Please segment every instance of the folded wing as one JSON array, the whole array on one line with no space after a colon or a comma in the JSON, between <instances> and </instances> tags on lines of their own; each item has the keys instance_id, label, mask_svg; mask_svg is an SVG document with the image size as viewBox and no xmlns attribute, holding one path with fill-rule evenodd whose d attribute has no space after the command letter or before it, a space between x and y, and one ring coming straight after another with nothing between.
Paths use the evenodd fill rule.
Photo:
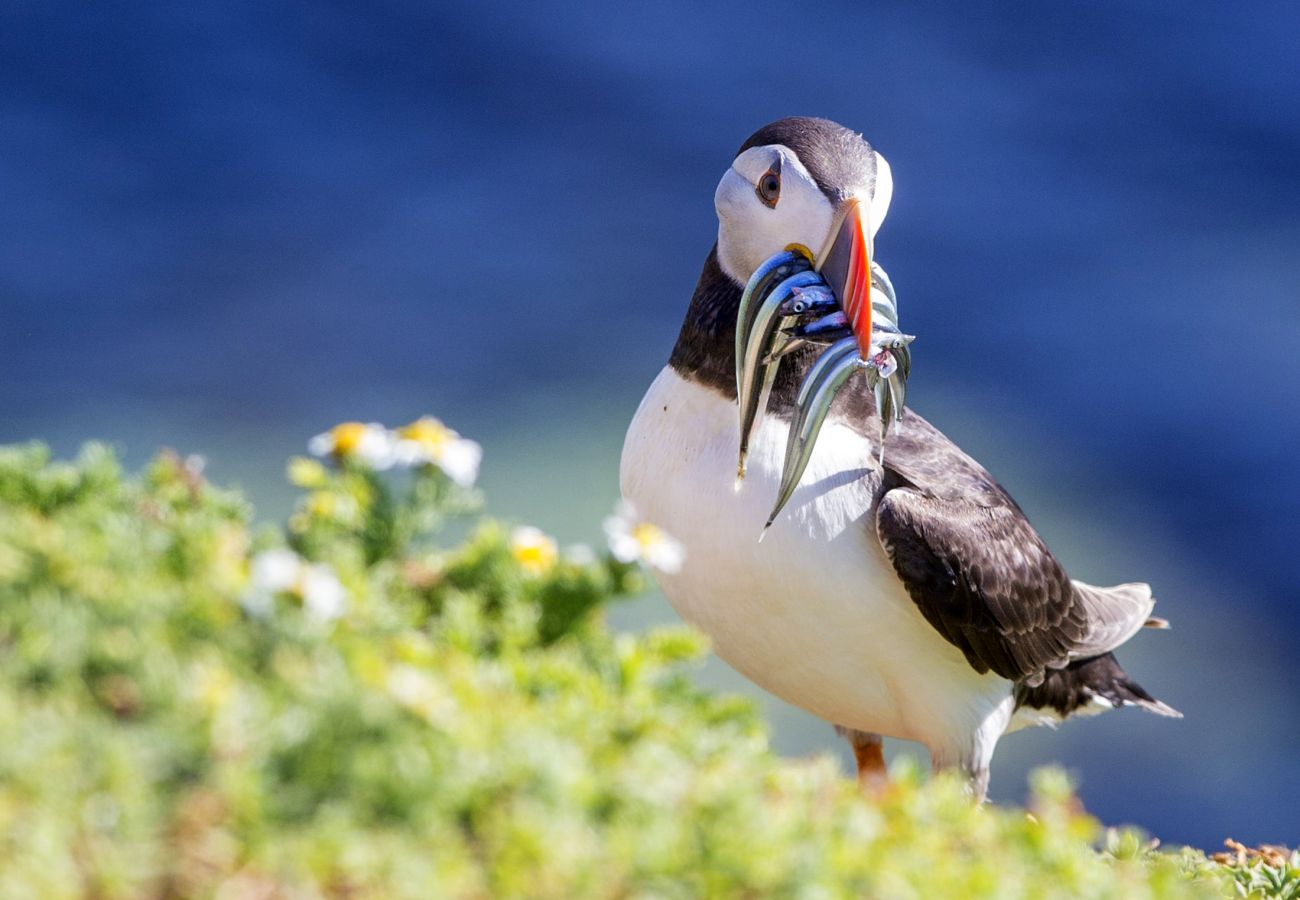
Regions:
<instances>
[{"instance_id":1,"label":"folded wing","mask_svg":"<svg viewBox=\"0 0 1300 900\"><path fill-rule=\"evenodd\" d=\"M897 436L890 439L886 451L887 480L876 510L876 535L909 595L928 622L963 653L972 667L1032 686L1040 685L1048 671L1064 668L1073 661L1107 653L1127 640L1146 623L1155 601L1144 583L1100 589L1071 580L1016 504L991 475L924 420L909 411Z\"/></svg>"}]
</instances>

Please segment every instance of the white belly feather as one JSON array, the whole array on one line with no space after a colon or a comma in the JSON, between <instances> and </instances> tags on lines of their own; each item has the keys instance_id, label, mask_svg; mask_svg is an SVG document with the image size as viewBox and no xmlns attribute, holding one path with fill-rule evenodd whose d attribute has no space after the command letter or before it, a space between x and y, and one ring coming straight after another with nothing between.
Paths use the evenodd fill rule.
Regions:
<instances>
[{"instance_id":1,"label":"white belly feather","mask_svg":"<svg viewBox=\"0 0 1300 900\"><path fill-rule=\"evenodd\" d=\"M868 470L876 451L865 438L843 425L828 423L796 493L761 543L757 540L777 491L788 423L766 417L755 430L746 480L736 490L737 410L735 403L665 367L646 394L628 430L621 463L622 494L648 519L682 541L688 554L680 573L658 576L664 592L679 614L709 635L719 656L766 690L829 721L857 729L922 741L933 749L953 747L1008 703L1009 682L994 675L980 675L922 617L898 580L874 536L872 497L876 477Z\"/></svg>"}]
</instances>

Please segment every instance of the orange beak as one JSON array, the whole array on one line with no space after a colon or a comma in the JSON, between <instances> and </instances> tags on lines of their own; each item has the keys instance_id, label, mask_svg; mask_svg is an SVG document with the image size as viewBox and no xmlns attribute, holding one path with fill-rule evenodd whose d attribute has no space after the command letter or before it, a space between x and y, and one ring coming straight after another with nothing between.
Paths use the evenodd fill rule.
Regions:
<instances>
[{"instance_id":1,"label":"orange beak","mask_svg":"<svg viewBox=\"0 0 1300 900\"><path fill-rule=\"evenodd\" d=\"M817 257L816 266L837 298L856 338L861 355L864 359L869 357L872 328L871 284L871 259L872 241L863 218L862 207L857 199L849 199L840 211L838 224L833 228L827 245Z\"/></svg>"}]
</instances>

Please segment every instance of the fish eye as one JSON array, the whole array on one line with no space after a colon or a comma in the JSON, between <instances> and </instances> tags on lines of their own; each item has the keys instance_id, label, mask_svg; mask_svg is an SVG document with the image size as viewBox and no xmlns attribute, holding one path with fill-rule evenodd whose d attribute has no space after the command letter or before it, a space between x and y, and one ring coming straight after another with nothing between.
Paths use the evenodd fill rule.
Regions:
<instances>
[{"instance_id":1,"label":"fish eye","mask_svg":"<svg viewBox=\"0 0 1300 900\"><path fill-rule=\"evenodd\" d=\"M756 185L756 194L762 203L770 208L775 208L779 199L781 185L779 161L761 176Z\"/></svg>"}]
</instances>

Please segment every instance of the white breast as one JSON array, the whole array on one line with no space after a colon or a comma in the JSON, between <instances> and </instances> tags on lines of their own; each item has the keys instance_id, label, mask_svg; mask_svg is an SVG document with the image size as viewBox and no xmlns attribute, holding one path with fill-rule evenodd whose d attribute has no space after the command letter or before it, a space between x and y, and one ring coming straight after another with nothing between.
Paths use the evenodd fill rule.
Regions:
<instances>
[{"instance_id":1,"label":"white breast","mask_svg":"<svg viewBox=\"0 0 1300 900\"><path fill-rule=\"evenodd\" d=\"M865 438L846 426L827 423L796 494L760 544L758 539L777 491L788 431L788 423L767 417L758 425L751 447L747 479L736 489L735 473L738 433L736 404L665 367L644 397L627 434L621 465L622 493L645 517L683 542L688 556L679 574L658 576L665 595L682 616L710 635L719 656L766 690L835 724L938 745L969 731L1007 697L1010 683L994 675L980 675L925 621L902 587L874 536L873 494L879 475L870 469L876 451Z\"/></svg>"}]
</instances>

